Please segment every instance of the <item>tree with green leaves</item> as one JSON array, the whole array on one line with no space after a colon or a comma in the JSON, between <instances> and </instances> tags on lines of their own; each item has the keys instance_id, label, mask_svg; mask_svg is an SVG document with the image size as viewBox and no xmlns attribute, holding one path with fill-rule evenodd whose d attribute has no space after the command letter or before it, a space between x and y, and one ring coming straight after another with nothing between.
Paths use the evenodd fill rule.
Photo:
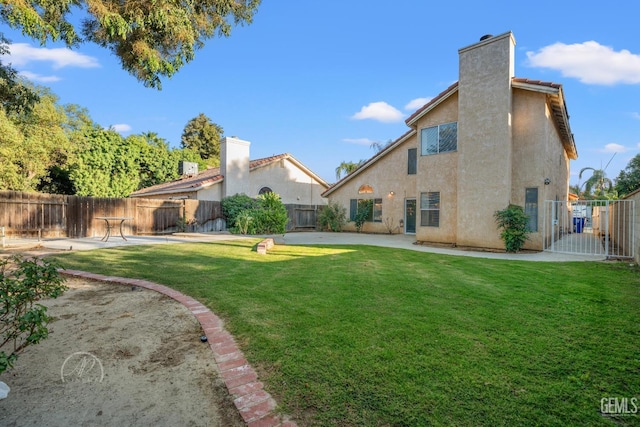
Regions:
<instances>
[{"instance_id":1,"label":"tree with green leaves","mask_svg":"<svg viewBox=\"0 0 640 427\"><path fill-rule=\"evenodd\" d=\"M585 167L580 170L579 175L579 179L582 179L584 173L588 171L592 172L591 176L583 183L584 189L583 196L588 199L605 199L609 193L613 190L613 182L606 175L605 171L602 169L596 169L592 167Z\"/></svg>"},{"instance_id":2,"label":"tree with green leaves","mask_svg":"<svg viewBox=\"0 0 640 427\"><path fill-rule=\"evenodd\" d=\"M85 131L83 143L79 148L76 162L71 167L70 177L74 184L77 195L83 196L106 197L126 197L132 192L139 188L140 177L138 165L139 157L139 151L135 145L124 139L115 131L97 126Z\"/></svg>"},{"instance_id":3,"label":"tree with green leaves","mask_svg":"<svg viewBox=\"0 0 640 427\"><path fill-rule=\"evenodd\" d=\"M143 188L173 180L179 178L178 165L180 161L186 161L199 163L199 167L203 168L207 166L198 153L190 149L171 149L168 142L163 138L159 137L157 133L153 132L147 132L139 135L132 135L126 138L128 142L136 147L138 165L140 177L139 188Z\"/></svg>"},{"instance_id":4,"label":"tree with green leaves","mask_svg":"<svg viewBox=\"0 0 640 427\"><path fill-rule=\"evenodd\" d=\"M36 190L41 180L48 175L50 168L63 160L72 149L68 134L68 120L64 108L57 103L57 97L43 87L31 89L37 94L37 101L27 109L9 110L0 110L0 189L19 191L32 191Z\"/></svg>"},{"instance_id":5,"label":"tree with green leaves","mask_svg":"<svg viewBox=\"0 0 640 427\"><path fill-rule=\"evenodd\" d=\"M357 163L353 162L348 162L344 161L340 163L340 165L335 169L336 175L336 179L340 180L343 175L346 176L358 169L365 161L361 159L361 161Z\"/></svg>"},{"instance_id":6,"label":"tree with green leaves","mask_svg":"<svg viewBox=\"0 0 640 427\"><path fill-rule=\"evenodd\" d=\"M640 188L640 153L631 159L623 171L621 171L616 179L615 188L621 197L626 195Z\"/></svg>"},{"instance_id":7,"label":"tree with green leaves","mask_svg":"<svg viewBox=\"0 0 640 427\"><path fill-rule=\"evenodd\" d=\"M181 137L181 147L193 150L200 154L200 157L210 166L216 167L220 165L220 141L223 134L223 128L215 123L208 117L201 112L198 116L192 119L186 124Z\"/></svg>"},{"instance_id":8,"label":"tree with green leaves","mask_svg":"<svg viewBox=\"0 0 640 427\"><path fill-rule=\"evenodd\" d=\"M9 65L3 64L0 60L0 105L7 114L22 114L29 113L34 105L39 99L38 95L31 85L27 84L24 80L19 77L15 69ZM4 55L9 53L9 41L0 32L0 56Z\"/></svg>"},{"instance_id":9,"label":"tree with green leaves","mask_svg":"<svg viewBox=\"0 0 640 427\"><path fill-rule=\"evenodd\" d=\"M0 20L12 28L21 30L25 36L35 39L43 45L50 41L63 41L70 49L83 42L93 42L108 49L120 59L123 68L148 87L161 88L161 77L170 77L186 64L195 58L195 50L204 46L205 41L215 36L228 37L233 26L250 24L261 0L149 0L127 1L99 0L32 0L28 1L4 0L0 4ZM77 19L78 7L82 9L83 19Z\"/></svg>"}]
</instances>

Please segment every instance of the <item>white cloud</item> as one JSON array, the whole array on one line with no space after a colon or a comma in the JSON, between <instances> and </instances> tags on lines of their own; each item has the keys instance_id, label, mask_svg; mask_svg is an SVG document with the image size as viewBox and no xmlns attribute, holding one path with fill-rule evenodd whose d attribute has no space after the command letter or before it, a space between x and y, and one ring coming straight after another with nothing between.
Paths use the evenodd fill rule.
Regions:
<instances>
[{"instance_id":1,"label":"white cloud","mask_svg":"<svg viewBox=\"0 0 640 427\"><path fill-rule=\"evenodd\" d=\"M346 138L342 140L348 143L360 145L365 145L370 146L374 141L367 138Z\"/></svg>"},{"instance_id":2,"label":"white cloud","mask_svg":"<svg viewBox=\"0 0 640 427\"><path fill-rule=\"evenodd\" d=\"M598 151L600 151L604 153L623 153L628 151L629 149L626 147L622 145L614 143L610 143L605 145L604 149Z\"/></svg>"},{"instance_id":3,"label":"white cloud","mask_svg":"<svg viewBox=\"0 0 640 427\"><path fill-rule=\"evenodd\" d=\"M568 45L563 43L557 43L544 47L537 52L527 52L530 66L536 67L549 68L561 71L563 76L576 78L587 84L594 84L611 85L620 83L629 84L640 84L640 55L634 54L627 50L615 51L610 47L601 45L594 41Z\"/></svg>"},{"instance_id":4,"label":"white cloud","mask_svg":"<svg viewBox=\"0 0 640 427\"><path fill-rule=\"evenodd\" d=\"M9 46L10 53L8 61L15 67L23 67L32 62L51 62L54 69L66 67L95 68L100 66L96 58L73 51L67 48L41 48L33 47L25 43L16 43Z\"/></svg>"},{"instance_id":5,"label":"white cloud","mask_svg":"<svg viewBox=\"0 0 640 427\"><path fill-rule=\"evenodd\" d=\"M49 83L59 81L61 80L60 77L53 75L49 76L45 76L41 75L28 71L23 71L18 73L20 76L25 78L33 82Z\"/></svg>"},{"instance_id":6,"label":"white cloud","mask_svg":"<svg viewBox=\"0 0 640 427\"><path fill-rule=\"evenodd\" d=\"M126 124L116 124L109 127L119 133L126 132L130 131L132 128L130 125Z\"/></svg>"},{"instance_id":7,"label":"white cloud","mask_svg":"<svg viewBox=\"0 0 640 427\"><path fill-rule=\"evenodd\" d=\"M631 114L632 118L639 120L640 120L640 113L638 112L634 112L632 113Z\"/></svg>"},{"instance_id":8,"label":"white cloud","mask_svg":"<svg viewBox=\"0 0 640 427\"><path fill-rule=\"evenodd\" d=\"M398 122L403 119L403 114L394 107L384 102L374 102L362 107L360 111L352 116L352 119L360 120L369 119L387 123Z\"/></svg>"},{"instance_id":9,"label":"white cloud","mask_svg":"<svg viewBox=\"0 0 640 427\"><path fill-rule=\"evenodd\" d=\"M404 108L407 111L413 111L418 109L422 107L432 99L433 98L426 98L422 97L424 98L417 98L410 101Z\"/></svg>"}]
</instances>

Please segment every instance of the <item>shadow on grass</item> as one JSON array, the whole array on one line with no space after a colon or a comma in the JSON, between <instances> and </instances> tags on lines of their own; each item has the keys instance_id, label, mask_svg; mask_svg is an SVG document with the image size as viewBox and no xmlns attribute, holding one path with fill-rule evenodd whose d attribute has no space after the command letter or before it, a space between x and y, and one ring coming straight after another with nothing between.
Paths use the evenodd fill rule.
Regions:
<instances>
[{"instance_id":1,"label":"shadow on grass","mask_svg":"<svg viewBox=\"0 0 640 427\"><path fill-rule=\"evenodd\" d=\"M224 319L263 381L286 410L307 424L352 425L523 425L609 425L610 420L599 415L600 399L607 396L633 396L640 388L638 337L639 280L638 269L615 263L533 263L448 256L371 246L276 246L264 256L253 251L259 240L123 248L67 254L57 257L66 267L104 274L147 279L170 286L201 301Z\"/></svg>"}]
</instances>

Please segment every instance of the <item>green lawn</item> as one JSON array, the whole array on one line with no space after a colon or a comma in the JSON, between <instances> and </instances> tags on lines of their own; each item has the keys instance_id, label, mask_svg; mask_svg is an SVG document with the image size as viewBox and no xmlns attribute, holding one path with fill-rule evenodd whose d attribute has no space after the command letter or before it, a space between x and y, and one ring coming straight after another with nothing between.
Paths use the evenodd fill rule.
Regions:
<instances>
[{"instance_id":1,"label":"green lawn","mask_svg":"<svg viewBox=\"0 0 640 427\"><path fill-rule=\"evenodd\" d=\"M412 251L366 246L339 246L325 247L277 246L265 256L250 250L258 241L235 241L222 243L142 246L65 254L57 257L65 267L105 274L148 279L175 288L203 302L224 320L274 398L302 425L370 426L473 425L501 426L530 425L640 425L640 415L605 417L600 413L602 397L640 398L640 271L627 263L534 263L447 256Z\"/></svg>"}]
</instances>

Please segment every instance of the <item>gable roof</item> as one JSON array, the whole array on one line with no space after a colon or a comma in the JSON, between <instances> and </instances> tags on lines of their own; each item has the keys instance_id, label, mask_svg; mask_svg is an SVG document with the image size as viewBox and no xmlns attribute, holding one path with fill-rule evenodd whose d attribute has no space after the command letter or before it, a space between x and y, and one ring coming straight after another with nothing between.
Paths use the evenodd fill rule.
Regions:
<instances>
[{"instance_id":1,"label":"gable roof","mask_svg":"<svg viewBox=\"0 0 640 427\"><path fill-rule=\"evenodd\" d=\"M388 145L369 159L363 163L354 171L350 173L334 184L322 194L322 197L327 197L336 190L349 181L367 169L374 164L380 159L385 156L416 133L416 129L411 129Z\"/></svg>"},{"instance_id":2,"label":"gable roof","mask_svg":"<svg viewBox=\"0 0 640 427\"><path fill-rule=\"evenodd\" d=\"M568 114L561 84L513 77L512 82L512 87L539 92L547 94L547 99L550 105L555 123L559 133L562 144L569 158L575 160L578 156L574 138L570 128ZM417 121L458 91L458 82L455 82L408 117L404 123L413 128L365 162L357 169L344 177L321 195L327 197L336 190L375 163L411 136L417 132L415 125Z\"/></svg>"},{"instance_id":3,"label":"gable roof","mask_svg":"<svg viewBox=\"0 0 640 427\"><path fill-rule=\"evenodd\" d=\"M220 167L216 167L199 172L197 176L189 177L183 177L176 180L163 183L144 188L133 192L130 196L137 197L189 192L196 192L222 182L225 178L221 173ZM250 172L274 163L278 161L287 159L327 189L329 185L321 178L288 153L267 157L250 161L249 168Z\"/></svg>"}]
</instances>

